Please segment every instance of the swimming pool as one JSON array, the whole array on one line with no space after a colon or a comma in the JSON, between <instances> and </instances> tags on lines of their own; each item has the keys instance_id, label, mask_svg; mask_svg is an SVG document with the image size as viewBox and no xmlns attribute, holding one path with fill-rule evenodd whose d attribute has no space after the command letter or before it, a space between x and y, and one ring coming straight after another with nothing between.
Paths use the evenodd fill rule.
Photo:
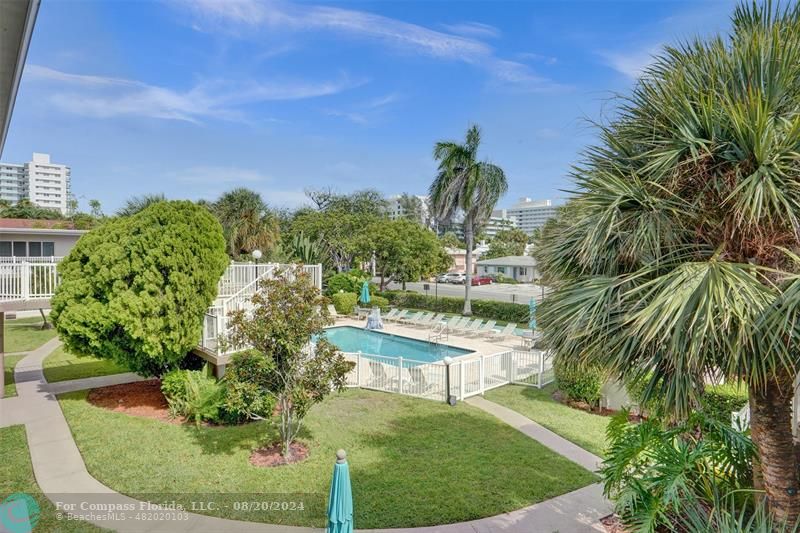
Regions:
<instances>
[{"instance_id":1,"label":"swimming pool","mask_svg":"<svg viewBox=\"0 0 800 533\"><path fill-rule=\"evenodd\" d=\"M455 357L470 353L473 351L442 344L429 342L391 334L349 326L340 326L325 329L325 336L329 341L344 352L359 352L390 357L399 357L424 362L433 362L442 360L445 356Z\"/></svg>"}]
</instances>

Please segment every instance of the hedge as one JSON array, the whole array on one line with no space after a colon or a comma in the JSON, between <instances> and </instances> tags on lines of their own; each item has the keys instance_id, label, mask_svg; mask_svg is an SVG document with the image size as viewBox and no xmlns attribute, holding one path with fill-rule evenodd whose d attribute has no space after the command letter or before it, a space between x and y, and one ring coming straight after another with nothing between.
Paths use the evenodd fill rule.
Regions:
<instances>
[{"instance_id":1,"label":"hedge","mask_svg":"<svg viewBox=\"0 0 800 533\"><path fill-rule=\"evenodd\" d=\"M730 423L732 413L739 410L747 404L749 399L747 386L743 383L732 382L726 384L706 386L701 401L702 410L707 414L722 422Z\"/></svg>"},{"instance_id":2,"label":"hedge","mask_svg":"<svg viewBox=\"0 0 800 533\"><path fill-rule=\"evenodd\" d=\"M459 314L463 311L464 299L452 297L434 297L413 292L393 291L385 291L378 294L388 299L392 305L399 307L419 309L438 312ZM476 299L471 302L473 314L478 317L516 323L524 327L529 322L529 308L527 304L522 304Z\"/></svg>"},{"instance_id":3,"label":"hedge","mask_svg":"<svg viewBox=\"0 0 800 533\"><path fill-rule=\"evenodd\" d=\"M554 361L554 373L558 389L571 400L585 402L592 407L598 407L601 396L601 389L605 381L605 375L601 368L584 365L576 365L565 361L557 356Z\"/></svg>"},{"instance_id":4,"label":"hedge","mask_svg":"<svg viewBox=\"0 0 800 533\"><path fill-rule=\"evenodd\" d=\"M348 293L335 293L331 298L335 309L338 314L347 315L352 313L357 303L358 296L353 293Z\"/></svg>"}]
</instances>

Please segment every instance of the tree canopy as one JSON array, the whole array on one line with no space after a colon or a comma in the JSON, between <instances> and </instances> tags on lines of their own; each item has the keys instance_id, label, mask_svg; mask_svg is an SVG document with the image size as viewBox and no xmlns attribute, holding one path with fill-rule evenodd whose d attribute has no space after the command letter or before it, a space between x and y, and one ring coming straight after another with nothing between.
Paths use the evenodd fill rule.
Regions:
<instances>
[{"instance_id":1,"label":"tree canopy","mask_svg":"<svg viewBox=\"0 0 800 533\"><path fill-rule=\"evenodd\" d=\"M446 271L451 265L451 259L434 233L416 222L406 219L382 220L365 227L360 244L365 258L374 254L377 273L381 279L380 289L384 290L388 282L395 281L413 281Z\"/></svg>"},{"instance_id":2,"label":"tree canopy","mask_svg":"<svg viewBox=\"0 0 800 533\"><path fill-rule=\"evenodd\" d=\"M113 359L144 375L159 375L178 364L201 337L204 314L216 295L218 282L228 263L220 224L207 210L189 201L167 201L157 203L132 216L112 219L84 235L59 265L60 283L52 300L52 318L67 349L73 353Z\"/></svg>"},{"instance_id":3,"label":"tree canopy","mask_svg":"<svg viewBox=\"0 0 800 533\"><path fill-rule=\"evenodd\" d=\"M482 258L485 259L508 256L523 256L528 242L528 235L520 229L514 228L512 229L498 231L489 244L489 248Z\"/></svg>"}]
</instances>

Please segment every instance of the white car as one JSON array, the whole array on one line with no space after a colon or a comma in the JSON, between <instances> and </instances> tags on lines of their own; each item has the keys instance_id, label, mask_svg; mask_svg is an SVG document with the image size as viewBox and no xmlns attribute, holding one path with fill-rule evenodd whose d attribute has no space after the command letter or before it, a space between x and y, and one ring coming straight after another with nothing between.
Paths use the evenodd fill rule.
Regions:
<instances>
[{"instance_id":1,"label":"white car","mask_svg":"<svg viewBox=\"0 0 800 533\"><path fill-rule=\"evenodd\" d=\"M465 274L461 273L451 273L447 275L447 283L458 284L464 284L466 280Z\"/></svg>"}]
</instances>

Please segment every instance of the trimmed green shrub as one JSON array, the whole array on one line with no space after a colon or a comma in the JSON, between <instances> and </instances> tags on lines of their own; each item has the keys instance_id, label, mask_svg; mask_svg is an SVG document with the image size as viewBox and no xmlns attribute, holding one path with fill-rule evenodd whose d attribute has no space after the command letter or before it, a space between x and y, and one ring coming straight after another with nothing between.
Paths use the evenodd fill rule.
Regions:
<instances>
[{"instance_id":1,"label":"trimmed green shrub","mask_svg":"<svg viewBox=\"0 0 800 533\"><path fill-rule=\"evenodd\" d=\"M52 300L52 318L66 349L78 355L93 355L114 360L143 375L160 375L177 365L200 339L204 314L216 295L218 282L228 263L221 225L207 209L188 201L165 201L153 205L134 215L109 220L83 236L59 265L60 283Z\"/></svg>"},{"instance_id":2,"label":"trimmed green shrub","mask_svg":"<svg viewBox=\"0 0 800 533\"><path fill-rule=\"evenodd\" d=\"M357 303L358 296L353 293L348 293L336 293L331 298L332 302L337 313L345 315L352 313Z\"/></svg>"},{"instance_id":3,"label":"trimmed green shrub","mask_svg":"<svg viewBox=\"0 0 800 533\"><path fill-rule=\"evenodd\" d=\"M378 307L382 310L388 309L389 305L389 301L387 298L380 296L372 296L369 305L371 307Z\"/></svg>"},{"instance_id":4,"label":"trimmed green shrub","mask_svg":"<svg viewBox=\"0 0 800 533\"><path fill-rule=\"evenodd\" d=\"M394 305L401 307L420 309L438 312L460 314L463 310L464 300L460 298L448 297L436 297L412 292L392 291L383 291L378 295L385 297ZM488 300L472 300L472 309L473 315L483 318L517 323L524 327L529 322L529 308L527 304L521 304Z\"/></svg>"},{"instance_id":5,"label":"trimmed green shrub","mask_svg":"<svg viewBox=\"0 0 800 533\"><path fill-rule=\"evenodd\" d=\"M606 377L601 368L588 365L576 365L556 356L554 362L554 373L558 389L573 401L582 401L593 407L597 407L601 396L600 392Z\"/></svg>"},{"instance_id":6,"label":"trimmed green shrub","mask_svg":"<svg viewBox=\"0 0 800 533\"><path fill-rule=\"evenodd\" d=\"M729 423L731 419L731 413L740 410L748 403L749 397L747 386L743 383L732 382L719 385L714 385L706 386L703 396L701 398L701 409L708 415L721 422Z\"/></svg>"},{"instance_id":7,"label":"trimmed green shrub","mask_svg":"<svg viewBox=\"0 0 800 533\"><path fill-rule=\"evenodd\" d=\"M274 410L276 401L274 395L269 394L271 370L270 362L264 356L253 350L248 350L233 355L222 380L226 389L225 400L223 408L223 418L226 423L240 423L248 419L270 418Z\"/></svg>"},{"instance_id":8,"label":"trimmed green shrub","mask_svg":"<svg viewBox=\"0 0 800 533\"><path fill-rule=\"evenodd\" d=\"M185 400L186 396L186 370L177 369L169 372L161 378L161 390L170 405L172 401L181 402Z\"/></svg>"}]
</instances>

